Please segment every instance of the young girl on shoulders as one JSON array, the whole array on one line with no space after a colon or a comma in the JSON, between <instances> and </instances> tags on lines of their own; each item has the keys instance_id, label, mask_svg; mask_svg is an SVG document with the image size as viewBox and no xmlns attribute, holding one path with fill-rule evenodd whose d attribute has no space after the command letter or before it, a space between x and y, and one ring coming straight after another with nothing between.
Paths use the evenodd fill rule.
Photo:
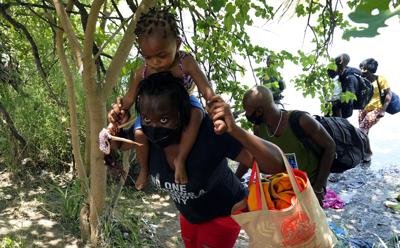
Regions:
<instances>
[{"instance_id":1,"label":"young girl on shoulders","mask_svg":"<svg viewBox=\"0 0 400 248\"><path fill-rule=\"evenodd\" d=\"M110 113L109 118L115 132L119 128L114 128L120 124L122 119L126 119L126 114L132 105L137 94L137 89L139 82L151 74L166 71L171 72L175 77L183 79L183 84L190 94L196 86L207 102L215 95L209 84L207 79L192 55L183 51L179 50L182 43L177 22L176 16L165 9L161 10L157 10L153 8L147 13L142 15L137 24L135 32L140 52L144 58L144 62L131 76L129 90L123 98L118 100L118 102ZM174 161L175 178L175 182L183 184L188 182L185 165L186 160L197 136L198 132L204 112L201 104L195 96L191 94L190 98L192 106L191 115L188 127L183 131L181 139L176 141L179 148L179 152ZM136 181L135 187L139 190L143 188L147 180L148 172L148 158L149 148L148 141L142 130L142 125L150 129L146 124L154 121L145 116L138 116L135 123L132 127L136 141L144 145L136 148L137 155L137 159L141 167L139 175ZM166 128L162 129L153 129L153 131L158 133L156 143L162 146L164 140L169 139L173 131ZM219 120L214 123L216 132L223 132L226 128L225 121ZM167 124L168 120L162 116L158 116L160 124Z\"/></svg>"}]
</instances>

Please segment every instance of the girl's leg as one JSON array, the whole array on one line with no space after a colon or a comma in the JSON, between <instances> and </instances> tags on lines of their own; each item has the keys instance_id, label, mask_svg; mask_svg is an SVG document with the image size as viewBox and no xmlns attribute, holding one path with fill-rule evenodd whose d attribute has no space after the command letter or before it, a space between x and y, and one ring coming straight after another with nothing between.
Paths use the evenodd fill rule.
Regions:
<instances>
[{"instance_id":1,"label":"girl's leg","mask_svg":"<svg viewBox=\"0 0 400 248\"><path fill-rule=\"evenodd\" d=\"M183 184L187 183L188 179L185 165L188 155L192 149L194 143L197 137L202 120L203 116L203 112L200 108L193 107L191 111L191 115L189 123L186 129L183 131L180 143L179 144L179 152L174 160L175 172L175 183Z\"/></svg>"},{"instance_id":2,"label":"girl's leg","mask_svg":"<svg viewBox=\"0 0 400 248\"><path fill-rule=\"evenodd\" d=\"M135 141L144 145L140 146L136 146L136 158L140 166L140 171L135 183L135 187L138 191L139 190L143 189L147 181L149 167L148 169L148 165L149 145L147 138L141 129L136 129L135 132Z\"/></svg>"},{"instance_id":3,"label":"girl's leg","mask_svg":"<svg viewBox=\"0 0 400 248\"><path fill-rule=\"evenodd\" d=\"M358 117L359 127L364 133L368 134L368 129L366 127L366 122L365 118L367 113L368 112L364 110L360 110L359 113Z\"/></svg>"},{"instance_id":4,"label":"girl's leg","mask_svg":"<svg viewBox=\"0 0 400 248\"><path fill-rule=\"evenodd\" d=\"M379 120L378 115L380 111L380 109L376 109L371 111L370 111L365 114L363 120L362 118L362 122L360 124L360 128L368 134L371 127L376 124Z\"/></svg>"}]
</instances>

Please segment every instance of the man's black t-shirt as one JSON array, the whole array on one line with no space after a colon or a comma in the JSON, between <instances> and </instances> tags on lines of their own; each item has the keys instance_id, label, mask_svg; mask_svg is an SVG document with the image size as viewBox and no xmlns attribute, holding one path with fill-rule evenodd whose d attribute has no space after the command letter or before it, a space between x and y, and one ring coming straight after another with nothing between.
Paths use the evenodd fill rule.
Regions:
<instances>
[{"instance_id":1,"label":"man's black t-shirt","mask_svg":"<svg viewBox=\"0 0 400 248\"><path fill-rule=\"evenodd\" d=\"M174 181L174 172L169 166L164 153L163 149L153 144L150 145L149 162L151 179L153 184L158 188L169 193L180 213L191 223L199 223L207 221L217 217L229 216L233 205L245 197L243 186L228 166L226 157L233 159L240 153L242 146L240 143L228 134L216 135L213 129L213 125L209 117L205 115L199 130L198 136L186 161L186 168L188 179L188 184L176 184Z\"/></svg>"}]
</instances>

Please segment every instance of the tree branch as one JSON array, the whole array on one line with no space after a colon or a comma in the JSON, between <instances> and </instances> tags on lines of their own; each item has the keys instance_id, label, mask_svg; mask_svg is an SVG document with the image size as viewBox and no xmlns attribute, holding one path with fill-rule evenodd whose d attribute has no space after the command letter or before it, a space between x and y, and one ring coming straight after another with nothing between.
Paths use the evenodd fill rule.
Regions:
<instances>
[{"instance_id":1,"label":"tree branch","mask_svg":"<svg viewBox=\"0 0 400 248\"><path fill-rule=\"evenodd\" d=\"M74 4L78 9L81 16L81 22L83 30L86 31L87 21L88 23L88 17L89 15L86 10L84 5L77 0L72 0ZM101 72L105 74L106 72L106 70L102 61L100 57L99 57L95 59L95 63L99 66L100 66ZM93 55L99 53L99 49L96 43L94 41L93 46L93 52L92 50Z\"/></svg>"},{"instance_id":2,"label":"tree branch","mask_svg":"<svg viewBox=\"0 0 400 248\"><path fill-rule=\"evenodd\" d=\"M127 3L132 12L132 13L136 13L137 7L138 9L138 4L136 0L135 2L132 0L126 0Z\"/></svg>"},{"instance_id":3,"label":"tree branch","mask_svg":"<svg viewBox=\"0 0 400 248\"><path fill-rule=\"evenodd\" d=\"M54 0L54 4L61 23L67 36L69 42L71 46L72 47L76 65L79 70L82 71L82 55L81 46L78 40L74 31L71 23L66 11L60 1L61 0Z\"/></svg>"},{"instance_id":4,"label":"tree branch","mask_svg":"<svg viewBox=\"0 0 400 248\"><path fill-rule=\"evenodd\" d=\"M136 27L136 24L142 14L145 13L152 7L156 4L157 0L143 0L140 4L134 16L129 24L120 44L108 69L105 77L105 81L104 88L102 92L104 99L111 94L112 89L117 81L121 70L128 56L131 49L136 38L134 31Z\"/></svg>"},{"instance_id":5,"label":"tree branch","mask_svg":"<svg viewBox=\"0 0 400 248\"><path fill-rule=\"evenodd\" d=\"M21 144L21 145L26 146L27 143L25 139L18 131L15 127L15 126L8 112L2 103L0 101L0 111L3 115L3 117L9 128L12 134Z\"/></svg>"},{"instance_id":6,"label":"tree branch","mask_svg":"<svg viewBox=\"0 0 400 248\"><path fill-rule=\"evenodd\" d=\"M121 21L125 20L124 19L124 18L118 8L118 6L115 2L114 0L111 0L111 2ZM126 31L125 28L124 31Z\"/></svg>"}]
</instances>

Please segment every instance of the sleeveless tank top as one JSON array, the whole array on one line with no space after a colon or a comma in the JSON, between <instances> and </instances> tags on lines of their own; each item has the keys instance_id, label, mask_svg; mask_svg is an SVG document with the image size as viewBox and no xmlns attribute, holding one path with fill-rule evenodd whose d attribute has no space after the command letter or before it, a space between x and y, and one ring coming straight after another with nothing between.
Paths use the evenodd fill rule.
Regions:
<instances>
[{"instance_id":1,"label":"sleeveless tank top","mask_svg":"<svg viewBox=\"0 0 400 248\"><path fill-rule=\"evenodd\" d=\"M282 149L284 153L294 153L296 156L296 160L300 170L302 170L306 172L309 178L311 183L313 182L318 171L317 170L319 166L319 158L317 158L311 150L305 148L302 142L298 138L297 139L289 124L282 134L278 137L269 137L267 127L264 123L260 125L260 137L277 145ZM291 112L292 111L288 111L290 116Z\"/></svg>"}]
</instances>

